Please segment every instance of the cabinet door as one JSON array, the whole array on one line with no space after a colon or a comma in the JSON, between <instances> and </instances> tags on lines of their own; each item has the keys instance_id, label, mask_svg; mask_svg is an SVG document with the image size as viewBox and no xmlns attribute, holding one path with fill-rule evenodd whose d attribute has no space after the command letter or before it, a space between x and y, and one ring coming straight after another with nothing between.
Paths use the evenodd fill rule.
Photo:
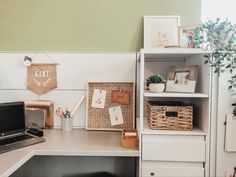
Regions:
<instances>
[{"instance_id":1,"label":"cabinet door","mask_svg":"<svg viewBox=\"0 0 236 177\"><path fill-rule=\"evenodd\" d=\"M205 162L205 145L204 136L188 136L156 135L143 135L142 161L143 160L147 160L166 161L170 161L201 162Z\"/></svg>"},{"instance_id":2,"label":"cabinet door","mask_svg":"<svg viewBox=\"0 0 236 177\"><path fill-rule=\"evenodd\" d=\"M194 164L184 163L177 163L179 162L171 163L164 163L158 162L160 163L153 162L149 162L151 163L143 163L142 166L142 177L204 177L204 172L203 163Z\"/></svg>"}]
</instances>

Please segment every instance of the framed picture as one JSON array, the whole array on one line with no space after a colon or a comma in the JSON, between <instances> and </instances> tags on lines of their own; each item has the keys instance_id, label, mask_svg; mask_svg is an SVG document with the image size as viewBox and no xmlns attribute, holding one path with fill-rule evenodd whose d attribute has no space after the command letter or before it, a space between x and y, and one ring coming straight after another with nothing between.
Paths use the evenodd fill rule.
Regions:
<instances>
[{"instance_id":1,"label":"framed picture","mask_svg":"<svg viewBox=\"0 0 236 177\"><path fill-rule=\"evenodd\" d=\"M180 17L178 16L144 16L144 48L147 49L161 48L171 46L179 46L179 37L178 33L179 29Z\"/></svg>"},{"instance_id":2,"label":"framed picture","mask_svg":"<svg viewBox=\"0 0 236 177\"><path fill-rule=\"evenodd\" d=\"M166 92L183 92L194 93L195 91L196 84L198 72L198 67L197 65L194 65L190 66L182 67L170 66L168 73L166 87Z\"/></svg>"},{"instance_id":3,"label":"framed picture","mask_svg":"<svg viewBox=\"0 0 236 177\"><path fill-rule=\"evenodd\" d=\"M187 48L203 48L202 39L203 41L203 33L199 30L200 26L201 25L192 25L190 26L181 26L179 27L179 31L180 47Z\"/></svg>"}]
</instances>

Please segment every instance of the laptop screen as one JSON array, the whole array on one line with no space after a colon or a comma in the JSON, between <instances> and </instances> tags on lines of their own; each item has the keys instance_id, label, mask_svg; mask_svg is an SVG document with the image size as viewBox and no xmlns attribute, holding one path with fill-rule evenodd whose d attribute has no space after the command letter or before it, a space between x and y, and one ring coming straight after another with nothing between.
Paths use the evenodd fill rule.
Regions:
<instances>
[{"instance_id":1,"label":"laptop screen","mask_svg":"<svg viewBox=\"0 0 236 177\"><path fill-rule=\"evenodd\" d=\"M0 137L12 134L21 132L25 130L25 115L24 106L24 102L12 102L10 103L0 103Z\"/></svg>"}]
</instances>

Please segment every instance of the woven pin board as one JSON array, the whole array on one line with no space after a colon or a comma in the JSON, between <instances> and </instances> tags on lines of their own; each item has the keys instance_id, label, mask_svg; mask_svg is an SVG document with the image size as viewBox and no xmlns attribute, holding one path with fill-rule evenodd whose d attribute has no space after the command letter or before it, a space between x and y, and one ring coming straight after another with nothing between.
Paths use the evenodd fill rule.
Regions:
<instances>
[{"instance_id":1,"label":"woven pin board","mask_svg":"<svg viewBox=\"0 0 236 177\"><path fill-rule=\"evenodd\" d=\"M121 131L125 128L134 128L135 124L135 116L134 112L135 106L135 96L134 83L130 82L89 82L87 88L87 98L86 129L89 130L104 130ZM106 91L106 95L104 108L101 109L92 107L92 101L95 88L96 89ZM115 106L120 106L122 110L123 118L123 124L117 125L111 125L111 121L109 115L109 108L113 107L117 107ZM112 100L112 92L116 91L119 90L125 93L128 93L129 97L129 104L125 104L115 103Z\"/></svg>"}]
</instances>

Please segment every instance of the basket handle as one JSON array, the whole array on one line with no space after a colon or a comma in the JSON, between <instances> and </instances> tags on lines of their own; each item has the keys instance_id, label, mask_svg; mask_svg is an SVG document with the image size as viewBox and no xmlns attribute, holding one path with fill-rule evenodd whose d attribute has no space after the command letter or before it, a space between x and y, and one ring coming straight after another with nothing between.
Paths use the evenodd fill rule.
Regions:
<instances>
[{"instance_id":1,"label":"basket handle","mask_svg":"<svg viewBox=\"0 0 236 177\"><path fill-rule=\"evenodd\" d=\"M166 111L165 114L166 117L174 117L172 118L176 117L177 119L178 115L178 112L176 111Z\"/></svg>"}]
</instances>

